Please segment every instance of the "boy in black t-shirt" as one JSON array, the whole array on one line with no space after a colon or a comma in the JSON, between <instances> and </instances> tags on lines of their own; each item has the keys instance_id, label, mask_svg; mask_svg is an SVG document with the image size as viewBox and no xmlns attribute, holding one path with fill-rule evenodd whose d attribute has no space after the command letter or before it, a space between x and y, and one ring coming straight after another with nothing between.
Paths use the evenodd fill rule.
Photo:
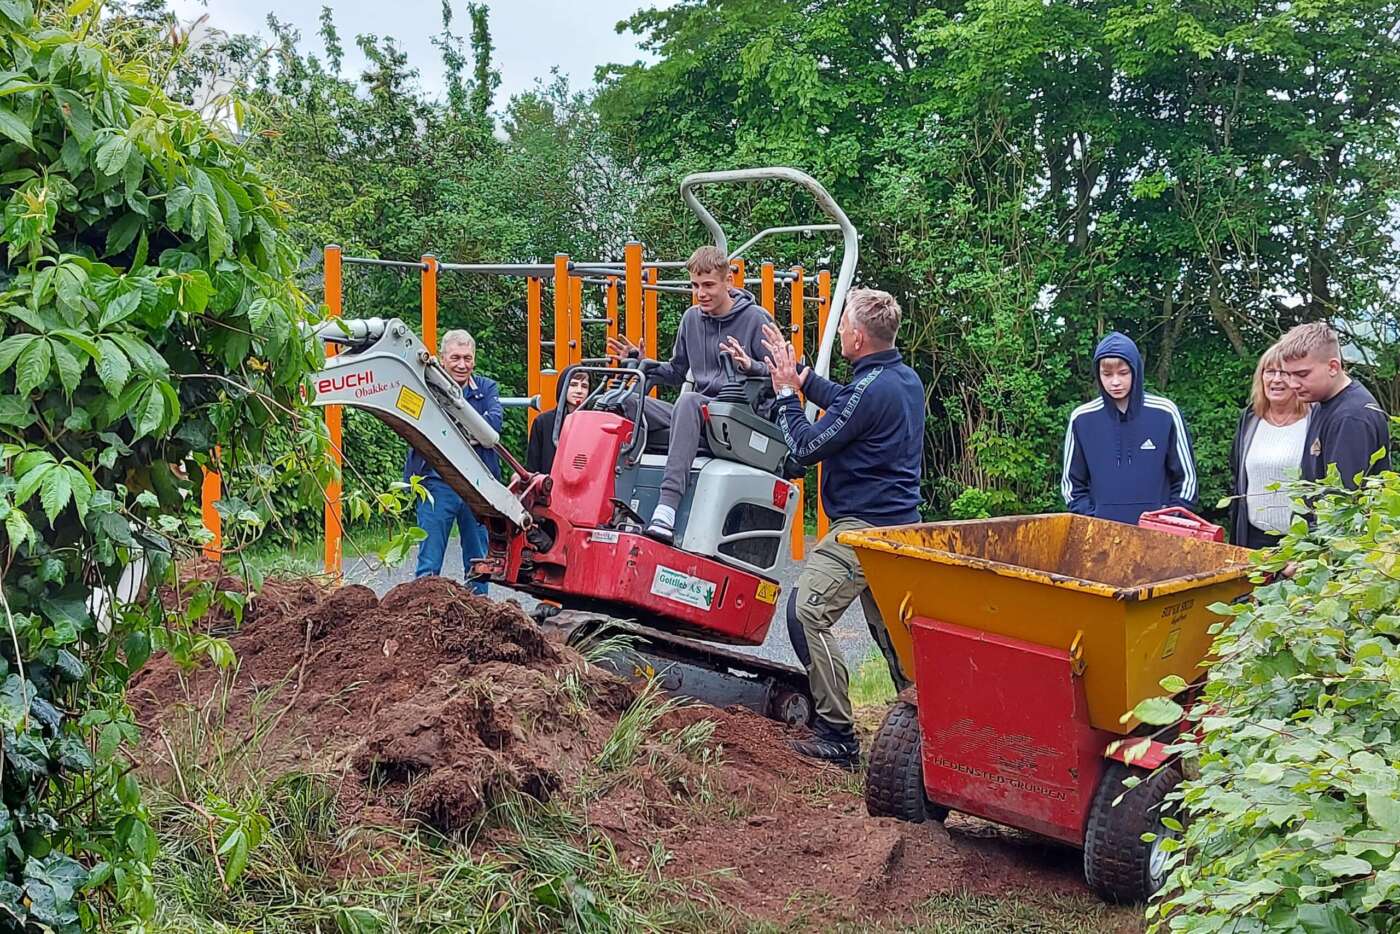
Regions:
<instances>
[{"instance_id":1,"label":"boy in black t-shirt","mask_svg":"<svg viewBox=\"0 0 1400 934\"><path fill-rule=\"evenodd\" d=\"M1337 333L1323 321L1293 327L1278 344L1284 369L1294 390L1302 401L1316 403L1306 439L1301 474L1304 480L1316 482L1324 478L1330 465L1335 463L1346 488L1355 488L1359 477L1390 469L1389 450L1389 419L1372 394L1363 386L1349 377L1344 369ZM1371 459L1378 451L1386 452L1373 464Z\"/></svg>"}]
</instances>

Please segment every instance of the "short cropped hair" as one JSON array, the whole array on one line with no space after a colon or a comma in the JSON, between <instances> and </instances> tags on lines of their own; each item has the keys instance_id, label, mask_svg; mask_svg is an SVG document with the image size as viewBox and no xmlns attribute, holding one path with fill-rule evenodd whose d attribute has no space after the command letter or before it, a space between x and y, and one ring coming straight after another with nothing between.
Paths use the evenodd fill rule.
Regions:
<instances>
[{"instance_id":1,"label":"short cropped hair","mask_svg":"<svg viewBox=\"0 0 1400 934\"><path fill-rule=\"evenodd\" d=\"M476 343L474 337L467 331L463 329L452 329L443 334L441 341L441 348L445 352L447 347L451 345L463 345L474 352L476 348Z\"/></svg>"},{"instance_id":2,"label":"short cropped hair","mask_svg":"<svg viewBox=\"0 0 1400 934\"><path fill-rule=\"evenodd\" d=\"M719 273L726 276L730 273L730 265L726 253L718 247L713 245L706 245L697 248L686 262L686 268L690 274L699 275L707 273Z\"/></svg>"},{"instance_id":3,"label":"short cropped hair","mask_svg":"<svg viewBox=\"0 0 1400 934\"><path fill-rule=\"evenodd\" d=\"M852 321L859 325L870 337L879 342L893 344L901 323L902 311L896 299L889 292L873 289L855 289L848 294L845 313L852 315Z\"/></svg>"},{"instance_id":4,"label":"short cropped hair","mask_svg":"<svg viewBox=\"0 0 1400 934\"><path fill-rule=\"evenodd\" d=\"M1327 322L1313 322L1294 326L1276 345L1282 359L1288 361L1301 359L1312 356L1324 359L1341 359L1340 341L1337 333Z\"/></svg>"}]
</instances>

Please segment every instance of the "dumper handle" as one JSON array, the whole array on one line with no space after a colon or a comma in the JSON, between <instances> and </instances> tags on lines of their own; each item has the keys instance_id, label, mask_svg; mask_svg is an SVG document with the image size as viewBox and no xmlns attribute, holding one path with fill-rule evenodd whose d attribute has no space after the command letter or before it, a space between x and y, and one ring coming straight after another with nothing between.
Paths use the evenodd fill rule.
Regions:
<instances>
[{"instance_id":1,"label":"dumper handle","mask_svg":"<svg viewBox=\"0 0 1400 934\"><path fill-rule=\"evenodd\" d=\"M1217 541L1224 541L1224 529L1180 506L1174 506L1142 513L1137 524L1173 534L1189 537L1205 538Z\"/></svg>"}]
</instances>

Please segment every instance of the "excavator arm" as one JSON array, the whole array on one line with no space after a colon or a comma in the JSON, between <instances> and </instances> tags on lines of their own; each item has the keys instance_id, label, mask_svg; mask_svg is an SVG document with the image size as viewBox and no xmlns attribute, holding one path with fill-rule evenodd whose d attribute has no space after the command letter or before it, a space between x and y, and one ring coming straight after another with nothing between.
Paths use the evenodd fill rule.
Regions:
<instances>
[{"instance_id":1,"label":"excavator arm","mask_svg":"<svg viewBox=\"0 0 1400 934\"><path fill-rule=\"evenodd\" d=\"M464 400L460 389L410 327L400 320L375 318L360 320L330 319L309 329L309 336L341 348L313 378L314 404L354 406L373 413L418 451L449 487L465 500L479 519L498 518L524 530L533 521L522 499L487 468L474 447L501 450L499 433Z\"/></svg>"}]
</instances>

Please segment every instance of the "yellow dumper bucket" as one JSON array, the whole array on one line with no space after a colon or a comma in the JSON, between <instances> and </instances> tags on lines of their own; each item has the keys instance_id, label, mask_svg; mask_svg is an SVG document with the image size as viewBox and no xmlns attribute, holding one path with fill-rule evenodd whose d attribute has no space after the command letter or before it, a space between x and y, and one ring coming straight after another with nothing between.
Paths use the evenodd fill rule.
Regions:
<instances>
[{"instance_id":1,"label":"yellow dumper bucket","mask_svg":"<svg viewBox=\"0 0 1400 934\"><path fill-rule=\"evenodd\" d=\"M1196 678L1212 641L1206 629L1217 619L1206 607L1238 598L1250 591L1248 549L1075 515L1052 514L892 527L842 533L838 539L856 550L906 675L915 675L910 619L923 617L1067 651L1081 660L1091 726L1122 735L1137 725L1119 718L1143 699L1161 694L1160 680L1175 673L1189 682Z\"/></svg>"}]
</instances>

